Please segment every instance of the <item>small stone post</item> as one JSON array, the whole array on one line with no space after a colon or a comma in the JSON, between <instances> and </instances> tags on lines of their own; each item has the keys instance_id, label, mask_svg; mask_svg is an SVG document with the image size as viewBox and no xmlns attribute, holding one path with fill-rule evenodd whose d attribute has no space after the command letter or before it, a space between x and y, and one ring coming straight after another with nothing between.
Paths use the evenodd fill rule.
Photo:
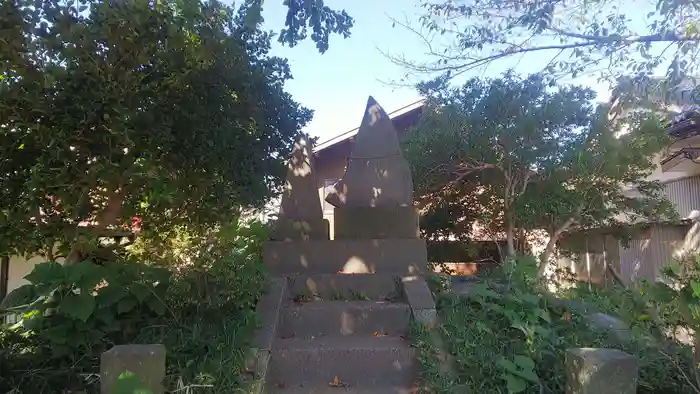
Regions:
<instances>
[{"instance_id":1,"label":"small stone post","mask_svg":"<svg viewBox=\"0 0 700 394\"><path fill-rule=\"evenodd\" d=\"M596 348L575 348L567 350L565 358L566 382L566 394L636 394L637 390L638 370L638 362L636 357L616 349Z\"/></svg>"},{"instance_id":2,"label":"small stone post","mask_svg":"<svg viewBox=\"0 0 700 394\"><path fill-rule=\"evenodd\" d=\"M163 381L165 374L166 348L158 343L150 345L117 345L102 354L100 366L101 394L110 394L114 392L119 381L119 386L133 390L145 390L150 394L164 394Z\"/></svg>"}]
</instances>

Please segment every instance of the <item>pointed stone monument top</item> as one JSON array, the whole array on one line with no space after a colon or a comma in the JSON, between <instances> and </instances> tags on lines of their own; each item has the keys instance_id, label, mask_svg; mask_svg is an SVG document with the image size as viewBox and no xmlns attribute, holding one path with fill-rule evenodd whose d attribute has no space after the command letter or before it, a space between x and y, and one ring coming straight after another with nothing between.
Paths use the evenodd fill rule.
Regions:
<instances>
[{"instance_id":1,"label":"pointed stone monument top","mask_svg":"<svg viewBox=\"0 0 700 394\"><path fill-rule=\"evenodd\" d=\"M409 166L402 153L397 133L391 120L382 107L370 95L361 125L355 138L353 149L349 158L345 174L325 199L335 207L376 208L411 207L413 198L413 186Z\"/></svg>"},{"instance_id":2,"label":"pointed stone monument top","mask_svg":"<svg viewBox=\"0 0 700 394\"><path fill-rule=\"evenodd\" d=\"M397 133L392 121L386 112L376 101L372 96L369 96L361 125L355 138L354 147L350 158L379 158L402 154Z\"/></svg>"},{"instance_id":3,"label":"pointed stone monument top","mask_svg":"<svg viewBox=\"0 0 700 394\"><path fill-rule=\"evenodd\" d=\"M316 182L315 175L311 144L307 136L301 135L296 141L290 158L287 165L287 175L281 199L281 204L278 219L291 219L295 220L314 219L319 219L323 217L321 205Z\"/></svg>"}]
</instances>

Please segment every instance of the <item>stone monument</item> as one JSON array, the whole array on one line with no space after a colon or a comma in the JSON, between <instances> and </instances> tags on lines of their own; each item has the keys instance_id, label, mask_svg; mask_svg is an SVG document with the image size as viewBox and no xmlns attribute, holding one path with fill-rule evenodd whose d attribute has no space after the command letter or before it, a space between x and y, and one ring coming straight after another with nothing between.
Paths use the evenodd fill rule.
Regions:
<instances>
[{"instance_id":1,"label":"stone monument","mask_svg":"<svg viewBox=\"0 0 700 394\"><path fill-rule=\"evenodd\" d=\"M639 364L638 359L634 356L616 349L600 348L576 348L567 350L565 357L566 385L565 394L636 394L637 390Z\"/></svg>"},{"instance_id":2,"label":"stone monument","mask_svg":"<svg viewBox=\"0 0 700 394\"><path fill-rule=\"evenodd\" d=\"M271 234L271 240L281 241L318 240L329 240L329 223L323 216L315 175L313 159L312 146L307 136L302 135L296 141L290 158L288 162L286 180L281 198L281 204L278 218L273 226Z\"/></svg>"},{"instance_id":3,"label":"stone monument","mask_svg":"<svg viewBox=\"0 0 700 394\"><path fill-rule=\"evenodd\" d=\"M413 184L409 166L401 151L397 134L391 119L378 103L370 95L366 108L344 175L334 186L325 200L334 206L334 233L336 239L419 238L418 216L413 206Z\"/></svg>"}]
</instances>

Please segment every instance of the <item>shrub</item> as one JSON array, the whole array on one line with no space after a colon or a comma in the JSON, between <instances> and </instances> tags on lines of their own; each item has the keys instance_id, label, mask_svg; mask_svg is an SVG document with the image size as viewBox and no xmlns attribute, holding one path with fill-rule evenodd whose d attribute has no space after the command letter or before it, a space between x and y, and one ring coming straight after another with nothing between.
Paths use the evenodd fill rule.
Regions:
<instances>
[{"instance_id":1,"label":"shrub","mask_svg":"<svg viewBox=\"0 0 700 394\"><path fill-rule=\"evenodd\" d=\"M436 361L431 357L424 358L424 376L437 393L468 392L469 388L488 393L563 393L565 386L564 359L566 349L573 347L605 347L621 349L637 356L640 361L639 393L685 393L692 392L683 374L688 373L690 349L666 340L658 332L651 342L648 335L639 335L633 330L630 340L622 340L613 334L595 330L588 325L583 313L560 302L555 302L554 298L540 289L533 260L525 259L520 261L505 263L502 269L489 278L475 281L467 297L445 295L437 298L442 322L440 329L446 346L454 361L454 372L448 374L436 367ZM437 351L419 330L417 334L418 345L430 354Z\"/></svg>"},{"instance_id":2,"label":"shrub","mask_svg":"<svg viewBox=\"0 0 700 394\"><path fill-rule=\"evenodd\" d=\"M30 283L17 289L17 293L30 295L31 303L10 307L11 311L22 316L15 328L28 335L35 335L40 343L45 346L50 357L59 358L70 355L97 354L114 343L124 343L134 338L141 325L153 323L166 313L165 299L170 279L170 272L165 269L129 262L109 263L101 266L86 260L72 265L62 265L55 262L47 262L36 265L32 272L25 277Z\"/></svg>"},{"instance_id":3,"label":"shrub","mask_svg":"<svg viewBox=\"0 0 700 394\"><path fill-rule=\"evenodd\" d=\"M99 265L87 261L65 266L52 262L40 264L25 278L31 283L13 291L3 303L9 312L20 316L19 323L3 326L0 332L0 392L34 393L55 392L66 390L98 392L99 358L102 352L117 344L136 343L163 343L167 349L166 388L173 390L196 386L198 393L227 393L241 388L249 380L243 364L249 343L256 325L254 307L265 283L261 262L261 246L266 237L265 225L255 222L248 225L239 224L209 233L210 241L188 248L193 257L189 265L165 267L132 262L133 258Z\"/></svg>"}]
</instances>

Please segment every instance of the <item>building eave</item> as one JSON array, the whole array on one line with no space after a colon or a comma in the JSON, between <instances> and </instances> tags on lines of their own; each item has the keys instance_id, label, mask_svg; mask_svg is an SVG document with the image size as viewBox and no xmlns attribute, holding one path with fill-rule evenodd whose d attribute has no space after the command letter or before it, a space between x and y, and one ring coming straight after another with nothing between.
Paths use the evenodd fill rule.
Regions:
<instances>
[{"instance_id":1,"label":"building eave","mask_svg":"<svg viewBox=\"0 0 700 394\"><path fill-rule=\"evenodd\" d=\"M358 127L339 135L317 144L313 147L313 152L317 153L336 145L348 140L355 136L359 132L359 127ZM393 120L402 116L406 115L423 107L425 101L422 99L392 112L387 115Z\"/></svg>"}]
</instances>

